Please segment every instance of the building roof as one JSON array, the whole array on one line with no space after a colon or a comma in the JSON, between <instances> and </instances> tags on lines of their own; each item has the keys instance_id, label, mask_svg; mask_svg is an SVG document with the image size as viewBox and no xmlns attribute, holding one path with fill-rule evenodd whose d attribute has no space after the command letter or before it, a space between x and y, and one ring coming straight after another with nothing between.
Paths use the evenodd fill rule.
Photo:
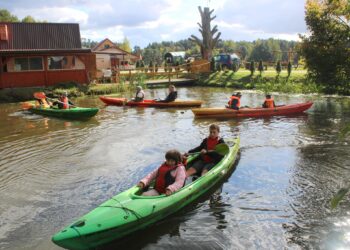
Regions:
<instances>
[{"instance_id":1,"label":"building roof","mask_svg":"<svg viewBox=\"0 0 350 250\"><path fill-rule=\"evenodd\" d=\"M9 50L15 51L18 50L48 50L67 49L65 50L74 49L81 49L81 42L79 24L71 23L20 23L0 22L0 31L1 35L0 44L0 51Z\"/></svg>"},{"instance_id":2,"label":"building roof","mask_svg":"<svg viewBox=\"0 0 350 250\"><path fill-rule=\"evenodd\" d=\"M139 59L139 57L128 52L120 48L108 38L106 38L99 43L93 48L92 47L92 52L100 54L106 54L123 55L129 55L127 56L132 57L135 59ZM106 48L105 49L104 44L108 44L111 45L110 47Z\"/></svg>"}]
</instances>

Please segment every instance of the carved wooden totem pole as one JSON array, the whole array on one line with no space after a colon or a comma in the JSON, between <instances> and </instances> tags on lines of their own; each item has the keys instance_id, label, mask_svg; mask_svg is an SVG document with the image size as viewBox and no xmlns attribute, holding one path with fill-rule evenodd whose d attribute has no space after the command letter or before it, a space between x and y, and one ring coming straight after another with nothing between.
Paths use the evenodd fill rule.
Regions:
<instances>
[{"instance_id":1,"label":"carved wooden totem pole","mask_svg":"<svg viewBox=\"0 0 350 250\"><path fill-rule=\"evenodd\" d=\"M210 60L212 56L212 52L218 41L221 34L222 33L218 31L216 24L211 30L211 24L210 26L211 21L215 19L216 17L217 16L211 17L211 15L214 10L209 10L209 8L205 6L204 10L204 12L200 6L198 8L201 16L201 20L202 24L198 23L199 27L199 31L202 35L203 39L202 40L192 34L190 40L193 41L199 45L201 49L202 58L208 60ZM215 38L214 36L217 31L218 33L216 34Z\"/></svg>"}]
</instances>

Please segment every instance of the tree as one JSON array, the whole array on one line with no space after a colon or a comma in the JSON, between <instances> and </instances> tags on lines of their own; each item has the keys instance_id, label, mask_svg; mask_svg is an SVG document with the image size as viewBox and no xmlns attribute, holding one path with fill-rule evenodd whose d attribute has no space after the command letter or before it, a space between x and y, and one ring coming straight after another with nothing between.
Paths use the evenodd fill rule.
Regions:
<instances>
[{"instance_id":1,"label":"tree","mask_svg":"<svg viewBox=\"0 0 350 250\"><path fill-rule=\"evenodd\" d=\"M4 9L0 9L0 22L19 22L19 18L18 20L17 16L11 14L8 10Z\"/></svg>"},{"instance_id":2,"label":"tree","mask_svg":"<svg viewBox=\"0 0 350 250\"><path fill-rule=\"evenodd\" d=\"M276 70L278 77L280 74L282 69L281 64L281 63L278 59L276 66Z\"/></svg>"},{"instance_id":3,"label":"tree","mask_svg":"<svg viewBox=\"0 0 350 250\"><path fill-rule=\"evenodd\" d=\"M123 41L120 45L120 48L130 53L131 53L131 48L129 40L128 41L127 37L124 37Z\"/></svg>"},{"instance_id":4,"label":"tree","mask_svg":"<svg viewBox=\"0 0 350 250\"><path fill-rule=\"evenodd\" d=\"M264 71L262 59L261 61L260 59L258 67L258 71L260 72L260 76L261 76L263 71Z\"/></svg>"},{"instance_id":5,"label":"tree","mask_svg":"<svg viewBox=\"0 0 350 250\"><path fill-rule=\"evenodd\" d=\"M324 86L327 93L337 93L350 94L350 5L350 0L307 0L306 5L306 13L305 18L307 26L310 32L310 36L301 36L302 39L301 50L302 55L305 59L306 66L310 77L318 84Z\"/></svg>"},{"instance_id":6,"label":"tree","mask_svg":"<svg viewBox=\"0 0 350 250\"><path fill-rule=\"evenodd\" d=\"M208 60L210 60L212 56L212 52L216 45L218 41L221 34L221 32L218 32L217 25L215 25L212 30L210 25L211 21L215 19L216 17L217 16L211 17L211 15L214 10L209 10L209 8L205 6L204 10L204 12L200 6L198 7L201 17L201 23L202 24L198 23L199 27L199 31L202 35L202 40L197 37L193 35L189 39L199 45L201 49L202 58ZM214 34L217 33L216 35Z\"/></svg>"},{"instance_id":7,"label":"tree","mask_svg":"<svg viewBox=\"0 0 350 250\"><path fill-rule=\"evenodd\" d=\"M23 23L36 23L36 21L33 17L28 15L29 16L24 17L22 20Z\"/></svg>"},{"instance_id":8,"label":"tree","mask_svg":"<svg viewBox=\"0 0 350 250\"><path fill-rule=\"evenodd\" d=\"M292 69L292 65L290 61L288 63L287 69L288 75L288 79L290 77Z\"/></svg>"},{"instance_id":9,"label":"tree","mask_svg":"<svg viewBox=\"0 0 350 250\"><path fill-rule=\"evenodd\" d=\"M255 62L253 61L251 61L249 67L251 74L252 77L255 71Z\"/></svg>"}]
</instances>

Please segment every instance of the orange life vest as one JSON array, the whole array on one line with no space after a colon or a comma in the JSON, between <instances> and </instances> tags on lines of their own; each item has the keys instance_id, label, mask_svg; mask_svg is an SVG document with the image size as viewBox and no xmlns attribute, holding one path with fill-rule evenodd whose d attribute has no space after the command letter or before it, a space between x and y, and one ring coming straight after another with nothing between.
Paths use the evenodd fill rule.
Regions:
<instances>
[{"instance_id":1,"label":"orange life vest","mask_svg":"<svg viewBox=\"0 0 350 250\"><path fill-rule=\"evenodd\" d=\"M208 151L210 150L214 150L216 145L217 145L219 141L219 137L217 137L213 139L209 137L207 139L207 146L206 150ZM211 162L213 162L213 159L207 155L204 155L203 160L208 163Z\"/></svg>"},{"instance_id":2,"label":"orange life vest","mask_svg":"<svg viewBox=\"0 0 350 250\"><path fill-rule=\"evenodd\" d=\"M159 194L164 194L165 192L167 187L175 182L175 178L171 175L171 171L176 169L178 167L182 165L180 164L174 166L170 166L165 163L164 163L159 167L155 183L155 187L154 185L155 190L157 190Z\"/></svg>"},{"instance_id":3,"label":"orange life vest","mask_svg":"<svg viewBox=\"0 0 350 250\"><path fill-rule=\"evenodd\" d=\"M274 102L273 98L269 98L271 99L266 99L265 102L265 107L268 108L274 108Z\"/></svg>"},{"instance_id":4,"label":"orange life vest","mask_svg":"<svg viewBox=\"0 0 350 250\"><path fill-rule=\"evenodd\" d=\"M229 102L228 103L229 107L231 107L233 102L233 100L237 100L237 107L240 108L240 98L236 96L231 96Z\"/></svg>"},{"instance_id":5,"label":"orange life vest","mask_svg":"<svg viewBox=\"0 0 350 250\"><path fill-rule=\"evenodd\" d=\"M61 97L61 100L59 101L61 101L63 105L63 109L69 109L69 105L68 98L66 97Z\"/></svg>"}]
</instances>

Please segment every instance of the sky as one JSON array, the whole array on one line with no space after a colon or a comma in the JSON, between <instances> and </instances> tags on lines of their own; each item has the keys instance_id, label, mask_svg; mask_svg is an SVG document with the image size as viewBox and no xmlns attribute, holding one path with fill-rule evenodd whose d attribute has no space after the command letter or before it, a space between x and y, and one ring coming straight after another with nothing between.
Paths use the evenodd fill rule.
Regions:
<instances>
[{"instance_id":1,"label":"sky","mask_svg":"<svg viewBox=\"0 0 350 250\"><path fill-rule=\"evenodd\" d=\"M298 40L298 35L307 33L304 17L304 0L192 0L129 0L121 1L105 0L101 1L93 0L38 0L34 1L20 0L0 0L0 9L6 9L19 18L29 15L38 20L45 20L49 22L68 23L80 23L81 38L91 39L98 42L106 38L116 42L122 42L125 36L130 41L131 47L136 46L144 47L153 42L170 41L176 41L189 38L193 34L200 37L197 22L201 22L198 6L208 7L213 10L216 17L212 22L212 26L217 25L221 35L221 39L239 41L250 41L269 38L292 40Z\"/></svg>"}]
</instances>

